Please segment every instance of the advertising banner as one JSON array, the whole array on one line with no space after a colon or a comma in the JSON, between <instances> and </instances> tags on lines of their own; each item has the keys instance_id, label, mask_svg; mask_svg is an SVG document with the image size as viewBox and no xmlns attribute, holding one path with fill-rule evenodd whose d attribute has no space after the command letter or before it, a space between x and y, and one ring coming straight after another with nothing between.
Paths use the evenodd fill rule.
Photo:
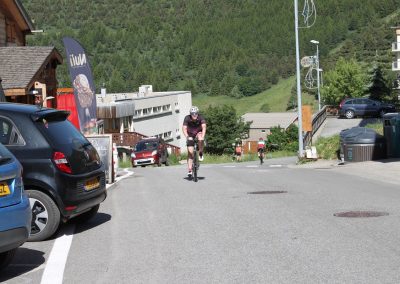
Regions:
<instances>
[{"instance_id":1,"label":"advertising banner","mask_svg":"<svg viewBox=\"0 0 400 284\"><path fill-rule=\"evenodd\" d=\"M73 85L76 107L78 114L80 129L83 134L92 134L97 133L96 126L96 104L95 89L89 62L83 47L75 40L64 36L63 41L66 52L68 68L72 84Z\"/></svg>"}]
</instances>

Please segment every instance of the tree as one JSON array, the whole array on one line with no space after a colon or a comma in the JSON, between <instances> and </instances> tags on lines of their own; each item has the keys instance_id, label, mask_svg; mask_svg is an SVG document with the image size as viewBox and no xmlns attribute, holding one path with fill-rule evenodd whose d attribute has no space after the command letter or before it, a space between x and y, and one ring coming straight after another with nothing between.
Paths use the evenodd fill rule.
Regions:
<instances>
[{"instance_id":1,"label":"tree","mask_svg":"<svg viewBox=\"0 0 400 284\"><path fill-rule=\"evenodd\" d=\"M337 63L334 69L326 73L324 77L324 86L321 90L321 97L325 105L338 105L340 101L347 97L360 97L364 95L367 78L360 65L354 59L348 60L340 58Z\"/></svg>"},{"instance_id":2,"label":"tree","mask_svg":"<svg viewBox=\"0 0 400 284\"><path fill-rule=\"evenodd\" d=\"M232 148L232 144L236 142L236 138L244 139L248 135L249 129L249 124L244 122L243 119L236 114L236 110L232 106L224 105L215 107L210 106L204 113L205 118L207 123L207 129L206 138L207 142L206 151L215 154L223 154L226 149Z\"/></svg>"},{"instance_id":3,"label":"tree","mask_svg":"<svg viewBox=\"0 0 400 284\"><path fill-rule=\"evenodd\" d=\"M380 66L376 64L375 64L370 72L369 71L370 79L369 77L370 82L367 87L367 93L370 97L371 99L384 100L390 95L390 90L384 77L383 76L382 70Z\"/></svg>"}]
</instances>

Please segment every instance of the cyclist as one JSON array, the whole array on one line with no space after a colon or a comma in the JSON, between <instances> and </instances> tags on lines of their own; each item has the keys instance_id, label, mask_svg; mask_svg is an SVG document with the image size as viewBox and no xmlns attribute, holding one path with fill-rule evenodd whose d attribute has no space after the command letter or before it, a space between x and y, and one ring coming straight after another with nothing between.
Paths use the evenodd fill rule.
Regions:
<instances>
[{"instance_id":1,"label":"cyclist","mask_svg":"<svg viewBox=\"0 0 400 284\"><path fill-rule=\"evenodd\" d=\"M257 144L257 148L258 156L260 159L261 163L263 163L264 156L265 150L265 145L266 147L264 139L260 137L258 142Z\"/></svg>"},{"instance_id":2,"label":"cyclist","mask_svg":"<svg viewBox=\"0 0 400 284\"><path fill-rule=\"evenodd\" d=\"M203 161L204 157L203 156L204 138L206 133L206 121L203 116L199 114L199 108L193 105L190 109L189 114L184 119L182 130L184 135L187 140L188 160L188 176L191 177L192 175L193 156L194 144L194 138L197 137L199 146L199 161Z\"/></svg>"}]
</instances>

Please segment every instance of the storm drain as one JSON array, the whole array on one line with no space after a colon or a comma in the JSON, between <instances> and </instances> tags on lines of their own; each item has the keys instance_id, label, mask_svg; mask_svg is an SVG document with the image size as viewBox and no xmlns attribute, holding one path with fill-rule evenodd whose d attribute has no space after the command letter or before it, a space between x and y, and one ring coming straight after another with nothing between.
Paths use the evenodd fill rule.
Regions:
<instances>
[{"instance_id":1,"label":"storm drain","mask_svg":"<svg viewBox=\"0 0 400 284\"><path fill-rule=\"evenodd\" d=\"M334 216L337 217L356 218L362 218L377 217L386 216L390 214L386 212L368 211L347 211L349 212L345 212L335 213Z\"/></svg>"},{"instance_id":2,"label":"storm drain","mask_svg":"<svg viewBox=\"0 0 400 284\"><path fill-rule=\"evenodd\" d=\"M247 194L278 194L287 193L287 191L256 191L252 192L248 192Z\"/></svg>"}]
</instances>

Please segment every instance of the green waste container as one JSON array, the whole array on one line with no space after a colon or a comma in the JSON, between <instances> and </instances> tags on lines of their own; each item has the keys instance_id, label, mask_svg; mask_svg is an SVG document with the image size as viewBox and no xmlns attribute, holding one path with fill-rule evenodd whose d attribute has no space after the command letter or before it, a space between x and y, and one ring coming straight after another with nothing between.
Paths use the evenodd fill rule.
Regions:
<instances>
[{"instance_id":1,"label":"green waste container","mask_svg":"<svg viewBox=\"0 0 400 284\"><path fill-rule=\"evenodd\" d=\"M386 158L386 141L385 137L377 133L372 129L364 127L354 127L349 129L343 130L340 134L340 146L341 156L344 161L349 162L359 162L364 161L377 160Z\"/></svg>"},{"instance_id":2,"label":"green waste container","mask_svg":"<svg viewBox=\"0 0 400 284\"><path fill-rule=\"evenodd\" d=\"M383 116L383 130L384 136L386 139L387 147L386 145L387 151L387 157L390 158L400 158L400 114L398 113L388 113Z\"/></svg>"}]
</instances>

